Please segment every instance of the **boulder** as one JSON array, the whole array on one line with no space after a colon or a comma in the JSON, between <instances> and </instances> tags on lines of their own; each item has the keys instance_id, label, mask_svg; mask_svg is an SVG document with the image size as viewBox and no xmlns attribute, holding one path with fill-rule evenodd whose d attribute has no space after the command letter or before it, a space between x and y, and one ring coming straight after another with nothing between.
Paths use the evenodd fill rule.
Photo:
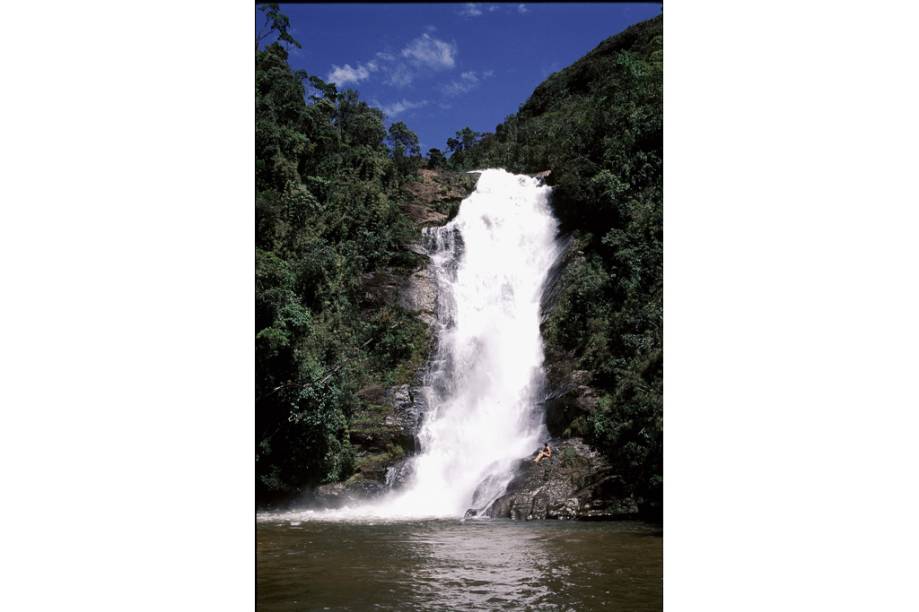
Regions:
<instances>
[{"instance_id":1,"label":"boulder","mask_svg":"<svg viewBox=\"0 0 919 612\"><path fill-rule=\"evenodd\" d=\"M529 458L518 463L516 474L503 495L494 501L483 513L487 517L521 520L560 519L565 520L603 520L633 518L639 514L637 501L627 493L624 481L613 472L607 460L577 437L552 442L553 457L536 464Z\"/></svg>"}]
</instances>

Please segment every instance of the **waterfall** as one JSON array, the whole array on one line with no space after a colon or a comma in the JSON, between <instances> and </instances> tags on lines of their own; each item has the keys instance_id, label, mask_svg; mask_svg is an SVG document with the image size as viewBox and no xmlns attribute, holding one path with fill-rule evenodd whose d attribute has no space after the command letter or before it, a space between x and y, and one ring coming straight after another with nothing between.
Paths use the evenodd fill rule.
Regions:
<instances>
[{"instance_id":1,"label":"waterfall","mask_svg":"<svg viewBox=\"0 0 919 612\"><path fill-rule=\"evenodd\" d=\"M444 226L425 230L425 241L438 284L438 347L426 377L428 410L419 433L421 452L412 459L411 475L402 488L367 505L322 512L323 518L353 518L462 517L468 508L484 509L505 491L517 461L534 453L546 435L539 404L543 391L543 349L540 331L540 300L547 275L560 250L556 240L558 225L548 206L549 189L537 179L496 169L481 170L475 191L462 202L456 217Z\"/></svg>"}]
</instances>

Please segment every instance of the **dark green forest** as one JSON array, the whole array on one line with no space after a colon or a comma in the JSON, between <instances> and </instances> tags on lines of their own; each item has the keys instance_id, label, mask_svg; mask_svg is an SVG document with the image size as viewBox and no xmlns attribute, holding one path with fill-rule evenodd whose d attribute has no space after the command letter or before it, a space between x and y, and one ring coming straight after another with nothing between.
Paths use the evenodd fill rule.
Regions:
<instances>
[{"instance_id":1,"label":"dark green forest","mask_svg":"<svg viewBox=\"0 0 919 612\"><path fill-rule=\"evenodd\" d=\"M419 261L405 247L417 230L404 211L422 167L447 172L495 166L523 174L551 170L552 206L571 242L542 322L550 384L562 387L575 371L588 372L596 408L568 413L554 435L582 436L605 453L649 513L659 513L662 499L662 262L662 18L641 23L605 41L579 61L547 78L517 111L488 134L463 128L441 150L433 149L422 158L416 136L401 121L386 129L382 112L362 102L353 90L340 91L313 75L290 69L286 47L300 44L288 34L289 24L274 4L262 7L277 41L256 50L256 442L257 496L262 500L290 496L316 484L344 480L355 471L355 454L348 437L352 422L363 408L358 391L370 384L403 385L426 359L431 342L427 328L409 313L391 305L367 300L363 285L369 274L382 269L408 274Z\"/></svg>"},{"instance_id":2,"label":"dark green forest","mask_svg":"<svg viewBox=\"0 0 919 612\"><path fill-rule=\"evenodd\" d=\"M300 44L289 35L287 19L272 5L263 7L277 41L256 52L256 331L256 444L257 494L261 500L291 494L315 484L345 479L353 471L354 455L348 439L349 423L359 403L355 392L370 380L397 385L427 357L426 327L401 309L363 302L362 277L379 268L409 269L416 263L401 245L412 239L414 229L400 206L408 196L403 187L415 176L422 161L416 137L402 122L385 129L383 113L361 101L354 90L341 91L315 76L290 69L286 47Z\"/></svg>"}]
</instances>

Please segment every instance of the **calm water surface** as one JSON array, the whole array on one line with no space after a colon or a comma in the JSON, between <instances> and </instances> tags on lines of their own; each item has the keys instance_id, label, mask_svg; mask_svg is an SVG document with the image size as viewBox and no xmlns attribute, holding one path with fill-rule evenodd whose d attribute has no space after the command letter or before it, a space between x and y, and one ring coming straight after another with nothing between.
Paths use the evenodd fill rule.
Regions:
<instances>
[{"instance_id":1,"label":"calm water surface","mask_svg":"<svg viewBox=\"0 0 919 612\"><path fill-rule=\"evenodd\" d=\"M257 607L260 612L300 610L437 610L526 609L565 610L660 610L662 606L662 536L658 527L632 522L588 523L550 521L522 522L500 520L460 522L456 520L380 523L366 523L274 521L261 519L257 525Z\"/></svg>"}]
</instances>

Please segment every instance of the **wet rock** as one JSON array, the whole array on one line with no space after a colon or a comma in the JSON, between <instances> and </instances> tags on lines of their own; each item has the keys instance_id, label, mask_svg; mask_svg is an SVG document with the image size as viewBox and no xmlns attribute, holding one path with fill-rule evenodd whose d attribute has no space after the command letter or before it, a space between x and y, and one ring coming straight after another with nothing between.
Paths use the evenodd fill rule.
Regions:
<instances>
[{"instance_id":1,"label":"wet rock","mask_svg":"<svg viewBox=\"0 0 919 612\"><path fill-rule=\"evenodd\" d=\"M552 436L566 438L586 435L589 417L596 409L598 400L596 391L591 385L591 372L574 369L577 359L575 354L547 342L544 367L548 392L543 403L547 428ZM577 241L568 236L560 239L561 253L549 271L541 300L542 321L544 325L565 290L565 270L578 258L583 256Z\"/></svg>"},{"instance_id":2,"label":"wet rock","mask_svg":"<svg viewBox=\"0 0 919 612\"><path fill-rule=\"evenodd\" d=\"M418 434L426 405L422 388L406 384L387 388L368 386L357 394L367 402L352 418L349 431L350 441L355 451L354 474L345 484L354 485L359 481L373 484L364 486L368 492L392 486L400 486L411 474L411 466L406 457L419 451Z\"/></svg>"},{"instance_id":3,"label":"wet rock","mask_svg":"<svg viewBox=\"0 0 919 612\"><path fill-rule=\"evenodd\" d=\"M470 508L465 512L465 518L486 516L485 511L496 496L505 490L507 485L506 476L498 473L494 473L479 483L474 493Z\"/></svg>"},{"instance_id":4,"label":"wet rock","mask_svg":"<svg viewBox=\"0 0 919 612\"><path fill-rule=\"evenodd\" d=\"M398 431L398 443L407 451L412 452L417 449L417 435L422 417L423 405L414 398L411 387L407 384L389 388L383 401L393 409L391 413L384 417L384 425Z\"/></svg>"},{"instance_id":5,"label":"wet rock","mask_svg":"<svg viewBox=\"0 0 919 612\"><path fill-rule=\"evenodd\" d=\"M393 304L413 314L430 327L436 323L438 288L434 272L431 268L428 256L424 253L420 255L418 265L412 270L382 270L366 274L362 277L363 299L364 305ZM424 250L421 245L411 245L411 251Z\"/></svg>"},{"instance_id":6,"label":"wet rock","mask_svg":"<svg viewBox=\"0 0 919 612\"><path fill-rule=\"evenodd\" d=\"M438 287L434 273L428 264L412 273L399 292L399 305L406 310L413 313L421 320L431 327L436 323Z\"/></svg>"},{"instance_id":7,"label":"wet rock","mask_svg":"<svg viewBox=\"0 0 919 612\"><path fill-rule=\"evenodd\" d=\"M416 315L419 319L432 326L436 323L437 311L437 282L430 263L428 250L420 240L416 240L403 246L406 257L401 266L385 268L364 275L362 279L363 303L369 307L385 304L397 305ZM458 209L459 203L475 189L478 176L458 172L421 169L417 179L405 186L409 195L402 207L416 227L420 239L423 227L444 225Z\"/></svg>"},{"instance_id":8,"label":"wet rock","mask_svg":"<svg viewBox=\"0 0 919 612\"><path fill-rule=\"evenodd\" d=\"M554 378L554 390L545 398L544 405L546 425L551 435L559 437L584 435L586 431L587 418L597 410L598 398L595 389L589 385L590 379L590 373L582 370L559 372L559 367L550 373L550 378Z\"/></svg>"},{"instance_id":9,"label":"wet rock","mask_svg":"<svg viewBox=\"0 0 919 612\"><path fill-rule=\"evenodd\" d=\"M565 271L579 254L576 241L570 235L558 237L558 244L560 253L548 271L540 301L542 321L544 323L548 315L555 307L565 288L563 280Z\"/></svg>"},{"instance_id":10,"label":"wet rock","mask_svg":"<svg viewBox=\"0 0 919 612\"><path fill-rule=\"evenodd\" d=\"M357 394L366 401L359 412L352 417L349 434L351 443L361 451L368 452L386 452L393 454L393 447L400 447L405 454L417 451L417 435L424 409L424 402L414 398L411 385L404 384L386 389L369 386Z\"/></svg>"},{"instance_id":11,"label":"wet rock","mask_svg":"<svg viewBox=\"0 0 919 612\"><path fill-rule=\"evenodd\" d=\"M421 242L415 242L408 244L405 248L412 253L421 257L428 257L428 251Z\"/></svg>"},{"instance_id":12,"label":"wet rock","mask_svg":"<svg viewBox=\"0 0 919 612\"><path fill-rule=\"evenodd\" d=\"M554 457L536 464L530 459L520 461L516 475L507 487L506 492L487 508L483 515L495 518L508 518L519 520L557 519L566 520L605 520L637 517L639 510L636 500L627 494L624 481L613 473L606 459L577 437L552 443Z\"/></svg>"},{"instance_id":13,"label":"wet rock","mask_svg":"<svg viewBox=\"0 0 919 612\"><path fill-rule=\"evenodd\" d=\"M414 472L414 461L410 458L406 458L387 468L384 485L388 488L399 488L409 481Z\"/></svg>"}]
</instances>

